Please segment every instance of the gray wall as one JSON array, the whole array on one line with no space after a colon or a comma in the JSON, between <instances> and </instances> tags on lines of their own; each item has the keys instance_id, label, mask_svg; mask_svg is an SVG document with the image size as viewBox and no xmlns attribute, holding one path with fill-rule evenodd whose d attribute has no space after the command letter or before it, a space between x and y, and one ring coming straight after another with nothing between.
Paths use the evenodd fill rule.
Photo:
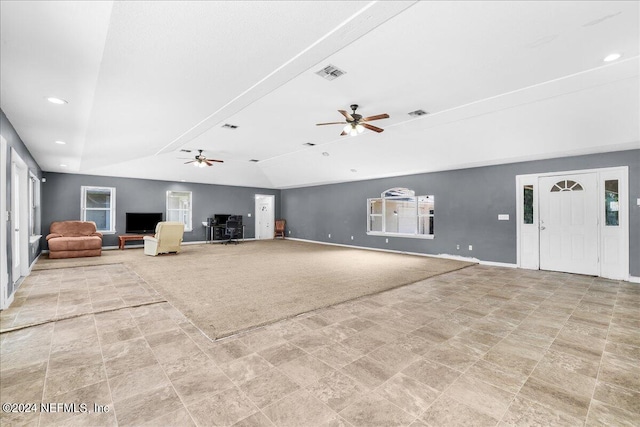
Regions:
<instances>
[{"instance_id":1,"label":"gray wall","mask_svg":"<svg viewBox=\"0 0 640 427\"><path fill-rule=\"evenodd\" d=\"M11 206L12 175L11 170L11 149L13 148L27 165L29 172L33 173L36 177L41 178L42 174L41 169L9 121L4 112L0 108L0 134L4 137L7 142L7 157L0 160L5 163L7 177L6 193L7 197L6 204L8 210ZM7 255L7 259L0 261L6 263L9 276L9 287L7 295L10 296L15 290L12 283L19 278L13 278L11 269L12 261L12 244L13 234L10 230L12 225L7 221L7 246L6 251ZM39 244L34 242L29 249L30 258L29 263L33 262L40 252ZM36 223L36 230L39 227L41 219L37 212Z\"/></svg>"},{"instance_id":2,"label":"gray wall","mask_svg":"<svg viewBox=\"0 0 640 427\"><path fill-rule=\"evenodd\" d=\"M517 255L515 177L520 174L539 173L620 166L629 166L630 230L630 275L640 276L640 208L635 203L640 194L640 149L593 155L579 156L431 173L302 188L282 190L282 215L287 221L288 236L318 241L429 254L450 254L477 258L481 260L515 264ZM406 187L415 191L417 195L435 195L435 238L431 240L393 237L375 236L367 236L367 198L379 197L383 191L395 187ZM497 221L498 214L510 214L510 221ZM473 245L473 251L468 250L468 245Z\"/></svg>"},{"instance_id":3,"label":"gray wall","mask_svg":"<svg viewBox=\"0 0 640 427\"><path fill-rule=\"evenodd\" d=\"M116 235L104 235L103 246L118 246L117 234L125 234L125 212L162 212L166 219L166 191L192 191L192 213L193 231L184 233L184 241L205 241L205 228L201 223L214 214L235 214L242 215L246 238L253 238L255 234L254 209L255 209L254 194L276 195L275 217L280 214L280 190L190 183L180 183L163 181L45 172L46 182L42 184L42 225L44 234L48 233L51 222L66 220L79 220L81 213L81 186L100 186L116 188ZM253 215L248 219L247 213ZM45 241L42 248L46 248Z\"/></svg>"}]
</instances>

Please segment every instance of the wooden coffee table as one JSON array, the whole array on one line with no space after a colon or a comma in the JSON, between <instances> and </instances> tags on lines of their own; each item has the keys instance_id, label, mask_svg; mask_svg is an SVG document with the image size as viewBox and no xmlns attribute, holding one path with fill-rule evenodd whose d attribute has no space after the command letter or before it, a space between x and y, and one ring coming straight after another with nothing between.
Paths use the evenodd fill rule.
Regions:
<instances>
[{"instance_id":1,"label":"wooden coffee table","mask_svg":"<svg viewBox=\"0 0 640 427\"><path fill-rule=\"evenodd\" d=\"M142 240L146 236L152 236L154 235L130 234L126 234L124 235L120 235L118 236L119 242L119 250L123 250L127 241Z\"/></svg>"}]
</instances>

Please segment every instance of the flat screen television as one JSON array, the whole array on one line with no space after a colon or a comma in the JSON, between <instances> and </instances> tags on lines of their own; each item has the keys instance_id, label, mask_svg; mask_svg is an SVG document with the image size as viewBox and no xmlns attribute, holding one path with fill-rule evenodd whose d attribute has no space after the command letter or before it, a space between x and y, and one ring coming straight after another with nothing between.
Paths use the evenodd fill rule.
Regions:
<instances>
[{"instance_id":1,"label":"flat screen television","mask_svg":"<svg viewBox=\"0 0 640 427\"><path fill-rule=\"evenodd\" d=\"M126 233L145 234L154 233L157 223L163 221L163 213L132 213L126 212Z\"/></svg>"},{"instance_id":2,"label":"flat screen television","mask_svg":"<svg viewBox=\"0 0 640 427\"><path fill-rule=\"evenodd\" d=\"M230 216L229 214L215 214L214 217L214 221L215 225L225 225L227 221Z\"/></svg>"}]
</instances>

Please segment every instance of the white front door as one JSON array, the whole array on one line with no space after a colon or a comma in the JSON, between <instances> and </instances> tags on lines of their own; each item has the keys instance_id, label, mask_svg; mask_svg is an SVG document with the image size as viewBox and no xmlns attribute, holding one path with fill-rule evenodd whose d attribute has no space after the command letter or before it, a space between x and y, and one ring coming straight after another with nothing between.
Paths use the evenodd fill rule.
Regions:
<instances>
[{"instance_id":1,"label":"white front door","mask_svg":"<svg viewBox=\"0 0 640 427\"><path fill-rule=\"evenodd\" d=\"M255 226L256 234L255 236L256 240L263 239L274 239L274 223L275 219L274 212L274 202L275 196L271 195L255 195Z\"/></svg>"},{"instance_id":2,"label":"white front door","mask_svg":"<svg viewBox=\"0 0 640 427\"><path fill-rule=\"evenodd\" d=\"M539 178L540 204L539 208L540 232L540 269L590 275L599 275L598 254L598 210L597 173L592 173L543 177Z\"/></svg>"}]
</instances>

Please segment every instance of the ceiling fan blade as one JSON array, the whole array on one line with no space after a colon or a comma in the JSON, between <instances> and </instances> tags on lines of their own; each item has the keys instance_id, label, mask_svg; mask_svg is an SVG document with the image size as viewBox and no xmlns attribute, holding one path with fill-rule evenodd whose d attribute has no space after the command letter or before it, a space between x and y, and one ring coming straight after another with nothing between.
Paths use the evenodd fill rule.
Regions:
<instances>
[{"instance_id":1,"label":"ceiling fan blade","mask_svg":"<svg viewBox=\"0 0 640 427\"><path fill-rule=\"evenodd\" d=\"M211 162L224 163L224 161L223 160L211 159L207 159L207 161Z\"/></svg>"},{"instance_id":2,"label":"ceiling fan blade","mask_svg":"<svg viewBox=\"0 0 640 427\"><path fill-rule=\"evenodd\" d=\"M202 161L208 165L208 166L212 166L213 164L209 159L206 159Z\"/></svg>"},{"instance_id":3,"label":"ceiling fan blade","mask_svg":"<svg viewBox=\"0 0 640 427\"><path fill-rule=\"evenodd\" d=\"M389 118L390 117L388 114L384 113L385 114L380 114L372 116L371 116L361 119L361 121L371 121L376 120Z\"/></svg>"},{"instance_id":4,"label":"ceiling fan blade","mask_svg":"<svg viewBox=\"0 0 640 427\"><path fill-rule=\"evenodd\" d=\"M344 123L346 122L329 122L325 123L318 123L316 124L317 126L324 125L343 124L342 125L346 124Z\"/></svg>"},{"instance_id":5,"label":"ceiling fan blade","mask_svg":"<svg viewBox=\"0 0 640 427\"><path fill-rule=\"evenodd\" d=\"M347 121L351 122L355 120L354 119L352 115L346 111L344 110L338 110L347 120Z\"/></svg>"},{"instance_id":6,"label":"ceiling fan blade","mask_svg":"<svg viewBox=\"0 0 640 427\"><path fill-rule=\"evenodd\" d=\"M340 135L340 136L344 136L348 134L347 133L343 131Z\"/></svg>"},{"instance_id":7,"label":"ceiling fan blade","mask_svg":"<svg viewBox=\"0 0 640 427\"><path fill-rule=\"evenodd\" d=\"M196 160L192 160L190 161L183 163L186 164L197 162L196 161Z\"/></svg>"},{"instance_id":8,"label":"ceiling fan blade","mask_svg":"<svg viewBox=\"0 0 640 427\"><path fill-rule=\"evenodd\" d=\"M371 125L367 123L361 123L362 126L370 130L380 133L384 131L384 129Z\"/></svg>"}]
</instances>

